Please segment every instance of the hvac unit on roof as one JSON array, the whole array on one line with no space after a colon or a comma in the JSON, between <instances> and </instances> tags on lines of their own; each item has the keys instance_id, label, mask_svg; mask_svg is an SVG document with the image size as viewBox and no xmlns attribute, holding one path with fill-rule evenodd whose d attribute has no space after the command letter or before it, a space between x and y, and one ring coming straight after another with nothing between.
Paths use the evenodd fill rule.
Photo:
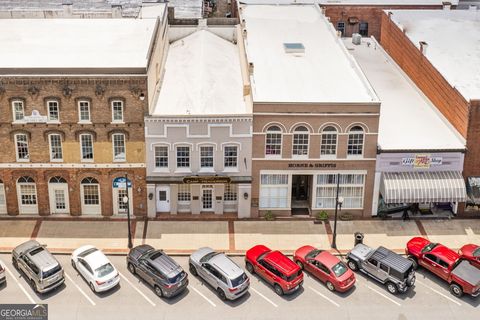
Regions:
<instances>
[{"instance_id":1,"label":"hvac unit on roof","mask_svg":"<svg viewBox=\"0 0 480 320\"><path fill-rule=\"evenodd\" d=\"M353 33L352 36L352 43L355 45L359 45L361 44L362 36L358 33Z\"/></svg>"}]
</instances>

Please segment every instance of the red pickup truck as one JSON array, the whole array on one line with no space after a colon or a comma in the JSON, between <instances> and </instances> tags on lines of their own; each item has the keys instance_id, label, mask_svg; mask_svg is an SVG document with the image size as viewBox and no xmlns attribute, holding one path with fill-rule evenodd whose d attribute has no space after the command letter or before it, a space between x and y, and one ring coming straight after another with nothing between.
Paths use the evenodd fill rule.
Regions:
<instances>
[{"instance_id":1,"label":"red pickup truck","mask_svg":"<svg viewBox=\"0 0 480 320\"><path fill-rule=\"evenodd\" d=\"M450 290L453 295L460 297L465 293L475 297L480 295L480 270L470 264L467 260L461 259L459 255L454 251L438 243L433 243L426 239L421 237L414 237L407 244L406 253L409 258L414 263L414 267L421 266L438 276L450 284Z\"/></svg>"}]
</instances>

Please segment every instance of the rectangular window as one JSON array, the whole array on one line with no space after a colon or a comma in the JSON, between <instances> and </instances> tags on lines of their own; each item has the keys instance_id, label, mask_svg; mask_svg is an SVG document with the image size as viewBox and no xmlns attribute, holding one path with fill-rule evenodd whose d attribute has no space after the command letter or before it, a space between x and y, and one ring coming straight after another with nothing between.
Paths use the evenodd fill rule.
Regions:
<instances>
[{"instance_id":1,"label":"rectangular window","mask_svg":"<svg viewBox=\"0 0 480 320\"><path fill-rule=\"evenodd\" d=\"M360 156L363 154L363 150L364 136L363 132L358 132L360 133L349 133L348 139L347 154L348 155Z\"/></svg>"},{"instance_id":2,"label":"rectangular window","mask_svg":"<svg viewBox=\"0 0 480 320\"><path fill-rule=\"evenodd\" d=\"M200 167L203 168L213 168L214 156L214 150L213 146L201 146L200 149Z\"/></svg>"},{"instance_id":3,"label":"rectangular window","mask_svg":"<svg viewBox=\"0 0 480 320\"><path fill-rule=\"evenodd\" d=\"M23 101L13 101L12 104L13 111L13 115L14 121L22 121L24 118L24 105Z\"/></svg>"},{"instance_id":4,"label":"rectangular window","mask_svg":"<svg viewBox=\"0 0 480 320\"><path fill-rule=\"evenodd\" d=\"M114 161L125 161L126 159L125 135L123 134L114 134L112 135L113 149Z\"/></svg>"},{"instance_id":5,"label":"rectangular window","mask_svg":"<svg viewBox=\"0 0 480 320\"><path fill-rule=\"evenodd\" d=\"M237 160L238 156L238 147L236 146L225 146L224 151L224 167L227 168L236 168L238 164Z\"/></svg>"},{"instance_id":6,"label":"rectangular window","mask_svg":"<svg viewBox=\"0 0 480 320\"><path fill-rule=\"evenodd\" d=\"M189 168L190 166L190 149L189 147L181 146L179 148L178 146L176 152L177 156L177 160L176 158L177 164L177 168Z\"/></svg>"},{"instance_id":7,"label":"rectangular window","mask_svg":"<svg viewBox=\"0 0 480 320\"><path fill-rule=\"evenodd\" d=\"M342 204L342 208L363 208L363 199L365 175L363 174L341 174L339 182L339 196L343 197L344 200ZM337 181L337 174L322 174L317 176L316 199L316 208L330 209L334 209L335 205Z\"/></svg>"},{"instance_id":8,"label":"rectangular window","mask_svg":"<svg viewBox=\"0 0 480 320\"><path fill-rule=\"evenodd\" d=\"M123 122L123 102L121 101L113 101L112 104L112 122Z\"/></svg>"},{"instance_id":9,"label":"rectangular window","mask_svg":"<svg viewBox=\"0 0 480 320\"><path fill-rule=\"evenodd\" d=\"M366 22L360 22L359 25L359 34L364 37L367 37L368 35L368 23Z\"/></svg>"},{"instance_id":10,"label":"rectangular window","mask_svg":"<svg viewBox=\"0 0 480 320\"><path fill-rule=\"evenodd\" d=\"M48 121L59 121L59 106L58 101L49 101L47 102L48 108Z\"/></svg>"},{"instance_id":11,"label":"rectangular window","mask_svg":"<svg viewBox=\"0 0 480 320\"><path fill-rule=\"evenodd\" d=\"M298 134L297 133L293 135L293 155L296 156L307 156L308 154L309 134L305 133Z\"/></svg>"},{"instance_id":12,"label":"rectangular window","mask_svg":"<svg viewBox=\"0 0 480 320\"><path fill-rule=\"evenodd\" d=\"M63 158L62 148L61 135L59 134L51 134L49 135L50 153L50 160L53 161L61 161Z\"/></svg>"},{"instance_id":13,"label":"rectangular window","mask_svg":"<svg viewBox=\"0 0 480 320\"><path fill-rule=\"evenodd\" d=\"M183 203L192 201L191 200L190 184L179 184L178 187L178 194L177 198L178 202L183 202Z\"/></svg>"},{"instance_id":14,"label":"rectangular window","mask_svg":"<svg viewBox=\"0 0 480 320\"><path fill-rule=\"evenodd\" d=\"M321 138L321 156L332 156L336 155L337 139L337 133L335 132L333 133L322 133Z\"/></svg>"},{"instance_id":15,"label":"rectangular window","mask_svg":"<svg viewBox=\"0 0 480 320\"><path fill-rule=\"evenodd\" d=\"M80 101L79 104L79 122L89 122L91 121L90 112L90 103L87 101Z\"/></svg>"},{"instance_id":16,"label":"rectangular window","mask_svg":"<svg viewBox=\"0 0 480 320\"><path fill-rule=\"evenodd\" d=\"M158 168L168 168L168 147L166 146L156 146L155 149L155 167Z\"/></svg>"},{"instance_id":17,"label":"rectangular window","mask_svg":"<svg viewBox=\"0 0 480 320\"><path fill-rule=\"evenodd\" d=\"M282 134L280 133L267 133L266 136L266 155L280 155L281 153L282 138Z\"/></svg>"},{"instance_id":18,"label":"rectangular window","mask_svg":"<svg viewBox=\"0 0 480 320\"><path fill-rule=\"evenodd\" d=\"M260 193L260 197L259 202L260 208L288 208L288 175L280 174L262 174L261 177Z\"/></svg>"},{"instance_id":19,"label":"rectangular window","mask_svg":"<svg viewBox=\"0 0 480 320\"><path fill-rule=\"evenodd\" d=\"M82 160L93 160L93 155L94 157L93 150L93 138L91 134L82 134L81 136L80 134L81 152L81 156Z\"/></svg>"},{"instance_id":20,"label":"rectangular window","mask_svg":"<svg viewBox=\"0 0 480 320\"><path fill-rule=\"evenodd\" d=\"M337 30L341 32L341 36L344 36L345 34L345 22L338 22L337 25Z\"/></svg>"},{"instance_id":21,"label":"rectangular window","mask_svg":"<svg viewBox=\"0 0 480 320\"><path fill-rule=\"evenodd\" d=\"M15 137L17 159L17 161L29 161L29 153L28 138L26 134L16 134Z\"/></svg>"},{"instance_id":22,"label":"rectangular window","mask_svg":"<svg viewBox=\"0 0 480 320\"><path fill-rule=\"evenodd\" d=\"M236 185L228 184L225 185L224 196L224 201L227 202L236 202L237 200L237 192Z\"/></svg>"},{"instance_id":23,"label":"rectangular window","mask_svg":"<svg viewBox=\"0 0 480 320\"><path fill-rule=\"evenodd\" d=\"M84 203L86 205L99 205L100 201L99 196L99 190L98 185L92 184L88 184L90 185L83 185L83 189Z\"/></svg>"},{"instance_id":24,"label":"rectangular window","mask_svg":"<svg viewBox=\"0 0 480 320\"><path fill-rule=\"evenodd\" d=\"M36 205L37 201L36 188L34 184L20 184L20 188L21 200L22 205Z\"/></svg>"}]
</instances>

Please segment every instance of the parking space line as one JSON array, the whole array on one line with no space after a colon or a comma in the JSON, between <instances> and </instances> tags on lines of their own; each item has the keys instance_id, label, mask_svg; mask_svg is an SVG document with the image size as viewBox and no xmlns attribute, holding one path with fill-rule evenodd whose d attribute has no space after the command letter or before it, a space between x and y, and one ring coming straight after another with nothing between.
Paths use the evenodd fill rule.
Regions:
<instances>
[{"instance_id":1,"label":"parking space line","mask_svg":"<svg viewBox=\"0 0 480 320\"><path fill-rule=\"evenodd\" d=\"M458 305L459 306L461 306L461 303L460 303L436 290L426 284L423 283L417 280L416 279L416 283L420 284L425 287L429 288L431 290L441 296Z\"/></svg>"},{"instance_id":2,"label":"parking space line","mask_svg":"<svg viewBox=\"0 0 480 320\"><path fill-rule=\"evenodd\" d=\"M66 272L64 272L65 276L79 291L94 307L96 304L84 291L80 288Z\"/></svg>"},{"instance_id":3,"label":"parking space line","mask_svg":"<svg viewBox=\"0 0 480 320\"><path fill-rule=\"evenodd\" d=\"M376 293L390 301L398 306L401 306L401 304L399 303L387 296L377 290L373 288L369 285L367 285L367 289L368 288Z\"/></svg>"},{"instance_id":4,"label":"parking space line","mask_svg":"<svg viewBox=\"0 0 480 320\"><path fill-rule=\"evenodd\" d=\"M27 292L23 286L9 269L5 266L4 265L5 269L14 280L27 297L33 305L34 304L36 303L29 293Z\"/></svg>"},{"instance_id":5,"label":"parking space line","mask_svg":"<svg viewBox=\"0 0 480 320\"><path fill-rule=\"evenodd\" d=\"M252 287L249 288L252 290L256 293L261 297L271 304L275 307L278 307L278 305L276 304L261 293L254 288Z\"/></svg>"},{"instance_id":6,"label":"parking space line","mask_svg":"<svg viewBox=\"0 0 480 320\"><path fill-rule=\"evenodd\" d=\"M214 307L216 307L215 303L214 303L203 294L197 289L195 287L191 286L188 287L191 288L196 292L208 302Z\"/></svg>"},{"instance_id":7,"label":"parking space line","mask_svg":"<svg viewBox=\"0 0 480 320\"><path fill-rule=\"evenodd\" d=\"M308 288L310 289L317 294L337 307L340 307L340 305L326 296L321 293L315 289L311 287Z\"/></svg>"},{"instance_id":8,"label":"parking space line","mask_svg":"<svg viewBox=\"0 0 480 320\"><path fill-rule=\"evenodd\" d=\"M148 302L153 306L155 307L157 305L142 292L127 279L123 274L119 272L119 274L124 280L125 281L135 290Z\"/></svg>"}]
</instances>

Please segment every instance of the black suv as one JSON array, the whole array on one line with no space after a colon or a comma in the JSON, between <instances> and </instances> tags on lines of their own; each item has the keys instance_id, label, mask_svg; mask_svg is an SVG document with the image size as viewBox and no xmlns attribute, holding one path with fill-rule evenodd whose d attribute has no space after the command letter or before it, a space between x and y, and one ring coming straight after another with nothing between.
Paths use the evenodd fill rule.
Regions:
<instances>
[{"instance_id":1,"label":"black suv","mask_svg":"<svg viewBox=\"0 0 480 320\"><path fill-rule=\"evenodd\" d=\"M188 277L187 273L183 271L182 267L161 250L155 250L151 245L141 245L131 249L127 257L127 266L130 272L137 275L154 288L155 293L160 297L165 297L170 298L182 292L188 285Z\"/></svg>"}]
</instances>

